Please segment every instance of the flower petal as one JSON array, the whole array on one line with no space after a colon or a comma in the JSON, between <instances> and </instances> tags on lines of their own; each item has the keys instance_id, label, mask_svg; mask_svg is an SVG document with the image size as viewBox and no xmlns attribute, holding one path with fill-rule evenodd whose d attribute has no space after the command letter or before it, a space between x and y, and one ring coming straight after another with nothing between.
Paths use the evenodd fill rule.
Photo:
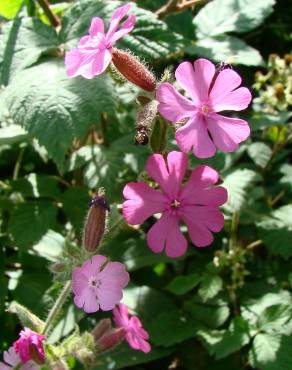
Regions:
<instances>
[{"instance_id":1,"label":"flower petal","mask_svg":"<svg viewBox=\"0 0 292 370\"><path fill-rule=\"evenodd\" d=\"M166 119L174 123L179 121L184 118L189 117L193 115L196 109L193 103L178 92L171 84L167 83L161 83L158 87L156 94L156 97L159 102L158 109L159 113Z\"/></svg>"},{"instance_id":2,"label":"flower petal","mask_svg":"<svg viewBox=\"0 0 292 370\"><path fill-rule=\"evenodd\" d=\"M184 206L183 213L182 217L184 221L188 228L189 234L192 241L197 247L204 247L210 245L214 239L211 231L218 232L223 228L224 224L224 218L221 212L217 207L207 206Z\"/></svg>"},{"instance_id":3,"label":"flower petal","mask_svg":"<svg viewBox=\"0 0 292 370\"><path fill-rule=\"evenodd\" d=\"M211 101L234 90L241 84L242 80L240 76L237 72L232 69L227 68L221 71L216 78L213 86L211 90L209 95Z\"/></svg>"},{"instance_id":4,"label":"flower petal","mask_svg":"<svg viewBox=\"0 0 292 370\"><path fill-rule=\"evenodd\" d=\"M89 30L89 33L91 37L93 37L100 33L104 34L104 23L102 19L98 17L93 17L91 23Z\"/></svg>"},{"instance_id":5,"label":"flower petal","mask_svg":"<svg viewBox=\"0 0 292 370\"><path fill-rule=\"evenodd\" d=\"M75 295L74 300L74 304L75 302L76 306L82 309L87 313L91 313L96 312L99 310L99 306L97 298L94 291L89 288L85 289L84 289L80 295Z\"/></svg>"},{"instance_id":6,"label":"flower petal","mask_svg":"<svg viewBox=\"0 0 292 370\"><path fill-rule=\"evenodd\" d=\"M188 166L188 158L186 154L181 152L173 151L168 154L167 158L167 162L169 175L167 187L167 193L170 197L174 199L178 194L180 190L183 179Z\"/></svg>"},{"instance_id":7,"label":"flower petal","mask_svg":"<svg viewBox=\"0 0 292 370\"><path fill-rule=\"evenodd\" d=\"M113 34L111 38L108 41L113 45L116 41L132 31L135 25L136 21L136 16L135 14L131 14L126 20L123 24L121 28Z\"/></svg>"},{"instance_id":8,"label":"flower petal","mask_svg":"<svg viewBox=\"0 0 292 370\"><path fill-rule=\"evenodd\" d=\"M162 212L162 211L167 203L167 200L165 196L159 192L153 189L145 183L141 182L136 183L132 182L126 185L123 191L123 194L126 200L123 204L123 214L128 223L132 225L141 224L147 219L154 214Z\"/></svg>"},{"instance_id":9,"label":"flower petal","mask_svg":"<svg viewBox=\"0 0 292 370\"><path fill-rule=\"evenodd\" d=\"M72 273L72 289L75 295L80 295L84 289L86 289L88 286L88 277L83 273L83 269L81 268L75 268Z\"/></svg>"},{"instance_id":10,"label":"flower petal","mask_svg":"<svg viewBox=\"0 0 292 370\"><path fill-rule=\"evenodd\" d=\"M125 268L125 265L119 262L109 262L102 271L98 274L98 278L101 280L102 286L116 286L120 287L120 289L124 288L129 282L129 275Z\"/></svg>"},{"instance_id":11,"label":"flower petal","mask_svg":"<svg viewBox=\"0 0 292 370\"><path fill-rule=\"evenodd\" d=\"M107 40L110 40L118 28L120 23L122 19L128 12L132 6L130 3L129 3L117 8L112 15L109 29L106 35Z\"/></svg>"},{"instance_id":12,"label":"flower petal","mask_svg":"<svg viewBox=\"0 0 292 370\"><path fill-rule=\"evenodd\" d=\"M147 242L150 248L153 252L158 253L162 252L165 247L166 251L166 255L173 258L181 256L186 253L187 247L187 242L185 238L180 230L179 225L179 220L178 216L170 214L169 212L165 212L161 217L150 229L147 234Z\"/></svg>"},{"instance_id":13,"label":"flower petal","mask_svg":"<svg viewBox=\"0 0 292 370\"><path fill-rule=\"evenodd\" d=\"M231 118L216 114L213 114L208 116L207 120L208 124L208 129L216 146L224 152L230 152L234 151L238 148L238 144L248 138L250 134L250 130L249 126L247 122L241 119L235 118Z\"/></svg>"},{"instance_id":14,"label":"flower petal","mask_svg":"<svg viewBox=\"0 0 292 370\"><path fill-rule=\"evenodd\" d=\"M129 331L126 335L126 339L130 346L131 347L136 350L140 350L144 352L144 353L148 353L151 351L151 347L150 344L143 339L138 336L134 331Z\"/></svg>"},{"instance_id":15,"label":"flower petal","mask_svg":"<svg viewBox=\"0 0 292 370\"><path fill-rule=\"evenodd\" d=\"M113 309L113 316L115 324L119 327L124 327L128 325L129 321L128 313L128 309L126 305L122 303L121 302L118 306Z\"/></svg>"},{"instance_id":16,"label":"flower petal","mask_svg":"<svg viewBox=\"0 0 292 370\"><path fill-rule=\"evenodd\" d=\"M200 158L208 158L213 156L216 152L216 148L211 139L208 133L204 119L202 115L198 114L193 117L183 126L179 128L176 132L176 140L179 147L183 152L188 152L192 150L194 155Z\"/></svg>"},{"instance_id":17,"label":"flower petal","mask_svg":"<svg viewBox=\"0 0 292 370\"><path fill-rule=\"evenodd\" d=\"M82 267L80 268L82 272L82 274L88 278L95 276L99 273L101 267L107 260L107 258L101 255L97 255L95 256L83 263ZM78 269L74 269L73 273L77 270L79 269L77 268Z\"/></svg>"},{"instance_id":18,"label":"flower petal","mask_svg":"<svg viewBox=\"0 0 292 370\"><path fill-rule=\"evenodd\" d=\"M195 104L198 105L207 101L208 99L208 91L212 80L215 73L215 67L213 63L206 59L201 58L194 62L194 69L190 62L184 62L180 64L176 70L175 74L176 78L179 83L190 95Z\"/></svg>"}]
</instances>

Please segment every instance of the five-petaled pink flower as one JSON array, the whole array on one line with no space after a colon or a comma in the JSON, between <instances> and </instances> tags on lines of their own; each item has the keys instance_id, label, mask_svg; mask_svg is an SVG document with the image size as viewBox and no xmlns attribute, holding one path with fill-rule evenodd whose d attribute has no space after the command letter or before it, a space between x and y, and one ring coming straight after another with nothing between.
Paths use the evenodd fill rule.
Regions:
<instances>
[{"instance_id":1,"label":"five-petaled pink flower","mask_svg":"<svg viewBox=\"0 0 292 370\"><path fill-rule=\"evenodd\" d=\"M15 350L15 351L19 356L23 364L25 364L31 360L39 364L43 363L45 359L45 354L43 346L43 342L45 338L44 336L37 333L28 328L24 328L20 333L20 338L12 344Z\"/></svg>"},{"instance_id":2,"label":"five-petaled pink flower","mask_svg":"<svg viewBox=\"0 0 292 370\"><path fill-rule=\"evenodd\" d=\"M95 255L91 260L87 260L82 266L74 269L72 275L72 288L75 295L74 301L78 308L82 308L85 312L90 313L96 312L100 309L105 311L112 310L115 306L121 300L123 295L122 290L129 282L129 275L122 263L116 262L108 262L107 258L101 255Z\"/></svg>"},{"instance_id":3,"label":"five-petaled pink flower","mask_svg":"<svg viewBox=\"0 0 292 370\"><path fill-rule=\"evenodd\" d=\"M137 316L133 316L129 317L127 307L123 304L119 304L113 311L114 320L116 325L120 328L124 328L126 332L125 338L131 347L136 350L140 350L146 353L151 352L151 347L147 340L149 339L149 335L143 328L141 322Z\"/></svg>"},{"instance_id":4,"label":"five-petaled pink flower","mask_svg":"<svg viewBox=\"0 0 292 370\"><path fill-rule=\"evenodd\" d=\"M167 155L167 165L162 155L154 154L149 157L146 167L149 176L158 183L162 191L155 190L144 182L130 183L125 186L123 193L126 200L123 204L123 214L130 225L141 224L153 214L162 213L161 217L149 230L147 236L148 245L153 252L159 253L165 248L167 257L179 257L187 251L187 241L180 230L179 224L181 220L186 224L192 242L199 247L203 247L212 243L213 239L212 232L218 232L223 228L224 218L218 207L227 201L227 190L220 186L212 187L218 180L219 176L217 172L210 167L202 165L193 170L186 185L182 185L188 165L188 159L185 153L173 151Z\"/></svg>"},{"instance_id":5,"label":"five-petaled pink flower","mask_svg":"<svg viewBox=\"0 0 292 370\"><path fill-rule=\"evenodd\" d=\"M104 72L112 60L112 47L116 41L124 36L133 30L135 24L136 18L134 14L130 14L122 26L118 29L121 21L130 9L132 4L125 4L115 10L111 18L110 25L107 33L104 32L104 23L102 19L98 17L93 17L89 31L89 35L82 37L79 42L78 47L66 53L65 58L65 63L68 77L82 76L89 79Z\"/></svg>"},{"instance_id":6,"label":"five-petaled pink flower","mask_svg":"<svg viewBox=\"0 0 292 370\"><path fill-rule=\"evenodd\" d=\"M4 352L4 362L0 362L0 370L11 370L17 367L20 370L36 370L40 369L40 366L30 361L22 365L21 364L21 360L19 355L18 355L13 347L11 347L8 349L9 350Z\"/></svg>"},{"instance_id":7,"label":"five-petaled pink flower","mask_svg":"<svg viewBox=\"0 0 292 370\"><path fill-rule=\"evenodd\" d=\"M161 115L168 120L174 123L187 119L187 123L176 130L176 138L178 145L183 152L193 151L194 155L200 158L205 158L212 157L216 151L216 147L225 152L231 152L237 149L239 143L247 139L250 133L250 129L247 122L241 119L222 116L219 112L229 110L239 111L245 109L251 101L251 93L246 87L238 87L241 83L241 77L233 69L225 69L216 71L214 64L205 59L198 59L193 65L188 62L181 63L176 70L175 75L177 81L190 97L189 99L180 94L170 83L161 83L157 91L157 99L159 103L158 109Z\"/></svg>"}]
</instances>

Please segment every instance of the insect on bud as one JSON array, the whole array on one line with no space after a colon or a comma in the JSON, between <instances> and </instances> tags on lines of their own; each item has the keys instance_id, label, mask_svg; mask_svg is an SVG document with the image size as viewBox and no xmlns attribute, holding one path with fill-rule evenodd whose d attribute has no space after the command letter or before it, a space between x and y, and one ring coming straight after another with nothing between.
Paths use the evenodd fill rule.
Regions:
<instances>
[{"instance_id":1,"label":"insect on bud","mask_svg":"<svg viewBox=\"0 0 292 370\"><path fill-rule=\"evenodd\" d=\"M149 142L149 135L152 129L152 125L157 113L158 102L155 100L150 100L150 101L144 104L144 106L139 109L137 113L136 123L136 127L135 144L140 145L147 145Z\"/></svg>"},{"instance_id":2,"label":"insect on bud","mask_svg":"<svg viewBox=\"0 0 292 370\"><path fill-rule=\"evenodd\" d=\"M112 52L112 61L115 66L120 73L129 81L143 89L150 92L154 91L156 86L156 80L152 73L134 56L129 53L120 50L113 47Z\"/></svg>"},{"instance_id":3,"label":"insect on bud","mask_svg":"<svg viewBox=\"0 0 292 370\"><path fill-rule=\"evenodd\" d=\"M96 195L90 202L89 206L90 208L88 212L84 228L83 237L83 245L86 250L90 252L94 252L99 245L104 234L106 222L106 214L110 209L110 208L104 196L102 195Z\"/></svg>"}]
</instances>

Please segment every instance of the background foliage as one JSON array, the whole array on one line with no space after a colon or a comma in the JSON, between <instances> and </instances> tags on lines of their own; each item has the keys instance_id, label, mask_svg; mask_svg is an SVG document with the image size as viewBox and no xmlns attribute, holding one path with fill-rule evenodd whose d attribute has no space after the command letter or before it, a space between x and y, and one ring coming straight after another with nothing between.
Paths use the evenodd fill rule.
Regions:
<instances>
[{"instance_id":1,"label":"background foliage","mask_svg":"<svg viewBox=\"0 0 292 370\"><path fill-rule=\"evenodd\" d=\"M96 369L184 369L188 370L217 369L232 370L237 369L292 370L292 264L292 213L291 114L292 96L291 15L288 0L213 0L179 12L169 12L158 17L154 13L166 2L162 0L138 0L134 9L138 20L135 30L122 40L118 47L129 49L149 64L157 76L161 76L165 67L174 69L182 60L193 60L201 55L217 62L224 60L231 63L243 76L245 84L253 88L254 103L246 114L252 128L252 137L234 154L219 153L207 162L219 171L229 194L228 204L224 207L225 227L210 248L198 249L190 245L188 254L176 261L150 252L145 241L145 231L152 225L153 219L136 230L123 223L113 239L106 244L107 253L114 259L125 263L131 274L131 285L126 289L124 302L139 315L150 334L153 351L147 355L135 352L124 345L98 358ZM64 51L75 45L78 39L87 32L91 17L98 15L108 21L113 9L120 5L120 1L82 0L69 3L52 2L52 9L61 19L62 25L55 31L41 9L31 0L2 0L0 6L0 79L1 83L0 104L0 207L0 272L0 349L5 350L16 337L20 326L15 315L5 312L9 302L16 300L44 319L60 288L60 281L52 282L53 276L49 269L50 264L60 261L61 256L71 256L79 241L89 198L97 188L103 186L113 207L112 222L120 217L116 207L122 202L121 188L129 181L135 181L141 174L151 149L134 145L137 88L127 83L121 83L112 72L92 80L78 78L68 80L64 67ZM83 330L92 328L105 314L84 315L68 300L57 325L49 338L53 344L73 332L76 322ZM169 131L169 149L173 148L173 132ZM72 359L70 368L77 369L81 366ZM200 162L192 157L193 166Z\"/></svg>"}]
</instances>

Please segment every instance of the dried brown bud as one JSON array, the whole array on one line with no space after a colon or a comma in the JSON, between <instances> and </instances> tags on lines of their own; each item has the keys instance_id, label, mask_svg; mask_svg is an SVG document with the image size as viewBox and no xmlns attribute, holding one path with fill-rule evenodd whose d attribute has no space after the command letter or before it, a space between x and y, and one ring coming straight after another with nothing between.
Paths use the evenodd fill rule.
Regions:
<instances>
[{"instance_id":1,"label":"dried brown bud","mask_svg":"<svg viewBox=\"0 0 292 370\"><path fill-rule=\"evenodd\" d=\"M292 63L292 54L286 54L285 53L284 58L286 65L290 65L288 64Z\"/></svg>"},{"instance_id":2,"label":"dried brown bud","mask_svg":"<svg viewBox=\"0 0 292 370\"><path fill-rule=\"evenodd\" d=\"M129 81L143 89L150 92L154 91L156 86L156 80L152 73L134 56L127 52L114 48L112 50L112 61L115 66L120 73Z\"/></svg>"},{"instance_id":3,"label":"dried brown bud","mask_svg":"<svg viewBox=\"0 0 292 370\"><path fill-rule=\"evenodd\" d=\"M109 206L106 201L105 197L97 195L91 200L90 204L90 208L88 212L84 228L83 237L83 245L86 250L90 252L94 252L99 245L104 234L106 221L106 212L110 210Z\"/></svg>"},{"instance_id":4,"label":"dried brown bud","mask_svg":"<svg viewBox=\"0 0 292 370\"><path fill-rule=\"evenodd\" d=\"M274 86L274 88L275 94L278 99L280 99L284 98L284 87L282 83L276 83Z\"/></svg>"},{"instance_id":5,"label":"dried brown bud","mask_svg":"<svg viewBox=\"0 0 292 370\"><path fill-rule=\"evenodd\" d=\"M136 129L137 131L135 137L135 144L145 145L148 144L149 140L149 135L151 131L152 127L152 124L156 116L157 112L158 102L155 100L151 100L138 110L137 114L136 123Z\"/></svg>"},{"instance_id":6,"label":"dried brown bud","mask_svg":"<svg viewBox=\"0 0 292 370\"><path fill-rule=\"evenodd\" d=\"M112 324L110 319L103 319L96 325L92 332L93 337L96 342L104 335L112 330Z\"/></svg>"},{"instance_id":7,"label":"dried brown bud","mask_svg":"<svg viewBox=\"0 0 292 370\"><path fill-rule=\"evenodd\" d=\"M126 333L126 330L123 328L113 329L109 334L106 334L103 336L97 341L98 349L100 352L104 352L115 347L123 341Z\"/></svg>"}]
</instances>

